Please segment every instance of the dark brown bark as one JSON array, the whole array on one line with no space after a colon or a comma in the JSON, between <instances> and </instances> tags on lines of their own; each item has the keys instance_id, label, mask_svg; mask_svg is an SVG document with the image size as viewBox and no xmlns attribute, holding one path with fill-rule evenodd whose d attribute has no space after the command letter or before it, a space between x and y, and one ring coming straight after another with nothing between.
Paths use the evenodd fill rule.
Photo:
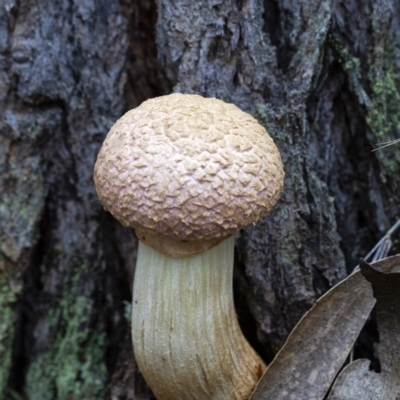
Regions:
<instances>
[{"instance_id":1,"label":"dark brown bark","mask_svg":"<svg viewBox=\"0 0 400 400\"><path fill-rule=\"evenodd\" d=\"M238 234L235 279L236 304L244 332L267 361L271 359L295 323L317 298L350 270L399 216L400 153L397 146L372 154L375 143L399 137L400 63L400 5L394 0L303 1L281 0L156 0L127 1L4 0L0 5L0 391L4 399L50 400L85 399L150 399L151 395L135 367L129 339L129 305L136 246L133 233L119 226L99 205L91 178L95 156L111 124L127 109L137 106L145 99L175 91L213 96L232 102L260 119L281 149L286 175L283 196L274 210L264 221Z\"/></svg>"}]
</instances>

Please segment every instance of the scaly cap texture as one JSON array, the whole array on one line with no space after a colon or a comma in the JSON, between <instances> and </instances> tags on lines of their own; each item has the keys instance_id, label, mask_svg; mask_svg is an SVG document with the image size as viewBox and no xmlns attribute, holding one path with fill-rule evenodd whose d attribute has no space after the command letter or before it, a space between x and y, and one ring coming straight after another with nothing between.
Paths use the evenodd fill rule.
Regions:
<instances>
[{"instance_id":1,"label":"scaly cap texture","mask_svg":"<svg viewBox=\"0 0 400 400\"><path fill-rule=\"evenodd\" d=\"M166 236L183 241L205 240L227 237L242 228L263 218L278 199L282 190L284 173L279 151L266 131L253 117L234 106L217 99L185 94L171 94L146 101L120 118L110 130L99 153L94 172L94 178L98 195L105 209L124 225L157 235Z\"/></svg>"}]
</instances>

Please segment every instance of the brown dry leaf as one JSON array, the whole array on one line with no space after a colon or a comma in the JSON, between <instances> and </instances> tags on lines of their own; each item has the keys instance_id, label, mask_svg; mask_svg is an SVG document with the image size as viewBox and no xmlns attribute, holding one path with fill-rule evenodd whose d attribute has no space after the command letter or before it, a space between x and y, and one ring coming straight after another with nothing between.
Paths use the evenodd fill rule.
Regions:
<instances>
[{"instance_id":1,"label":"brown dry leaf","mask_svg":"<svg viewBox=\"0 0 400 400\"><path fill-rule=\"evenodd\" d=\"M379 374L369 370L370 361L365 359L360 359L353 362L346 367L339 376L329 397L328 400L334 400L344 399L349 400L353 399L362 400L374 400L379 399L379 394L381 391L381 383Z\"/></svg>"},{"instance_id":2,"label":"brown dry leaf","mask_svg":"<svg viewBox=\"0 0 400 400\"><path fill-rule=\"evenodd\" d=\"M343 370L333 388L328 400L350 400L354 399L371 400L400 400L400 277L400 254L370 265L362 260L360 267L363 275L372 285L374 297L378 300L376 307L378 328L380 336L379 351L381 370L379 374L369 370L369 360L358 360Z\"/></svg>"},{"instance_id":3,"label":"brown dry leaf","mask_svg":"<svg viewBox=\"0 0 400 400\"><path fill-rule=\"evenodd\" d=\"M351 350L375 303L370 285L363 277L359 270L341 282L320 298L310 311L301 319L288 338L286 342L266 371L252 395L250 400L297 400L301 399L314 400L323 399Z\"/></svg>"}]
</instances>

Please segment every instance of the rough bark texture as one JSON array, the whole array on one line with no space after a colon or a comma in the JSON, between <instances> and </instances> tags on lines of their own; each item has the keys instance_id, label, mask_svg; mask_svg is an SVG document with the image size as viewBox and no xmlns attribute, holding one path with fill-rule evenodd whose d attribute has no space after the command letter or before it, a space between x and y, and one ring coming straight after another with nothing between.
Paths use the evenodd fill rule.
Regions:
<instances>
[{"instance_id":1,"label":"rough bark texture","mask_svg":"<svg viewBox=\"0 0 400 400\"><path fill-rule=\"evenodd\" d=\"M294 324L319 296L342 277L399 216L400 176L400 152L397 146L372 154L375 143L399 137L400 125L400 4L394 0L299 1L289 0L96 0L1 0L0 5L0 389L0 398L36 400L105 399L120 400L152 398L136 369L129 342L129 301L136 247L133 233L121 227L99 207L92 180L93 161L111 124L125 111L148 98L174 91L214 96L233 103L260 119L280 148L287 175L282 199L268 218L237 236L237 258L235 276L237 308L245 334L268 362L272 358Z\"/></svg>"}]
</instances>

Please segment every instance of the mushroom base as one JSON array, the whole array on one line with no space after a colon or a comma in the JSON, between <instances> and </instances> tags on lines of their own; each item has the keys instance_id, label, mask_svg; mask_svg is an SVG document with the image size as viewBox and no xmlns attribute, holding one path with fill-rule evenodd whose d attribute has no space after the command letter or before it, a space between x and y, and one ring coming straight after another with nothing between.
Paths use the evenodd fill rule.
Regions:
<instances>
[{"instance_id":1,"label":"mushroom base","mask_svg":"<svg viewBox=\"0 0 400 400\"><path fill-rule=\"evenodd\" d=\"M249 397L265 369L265 365L243 336L238 324L234 308L232 286L234 239L230 237L218 245L200 254L178 258L165 255L140 242L135 277L132 313L132 333L134 352L139 367L146 381L160 400L211 400L242 400Z\"/></svg>"}]
</instances>

